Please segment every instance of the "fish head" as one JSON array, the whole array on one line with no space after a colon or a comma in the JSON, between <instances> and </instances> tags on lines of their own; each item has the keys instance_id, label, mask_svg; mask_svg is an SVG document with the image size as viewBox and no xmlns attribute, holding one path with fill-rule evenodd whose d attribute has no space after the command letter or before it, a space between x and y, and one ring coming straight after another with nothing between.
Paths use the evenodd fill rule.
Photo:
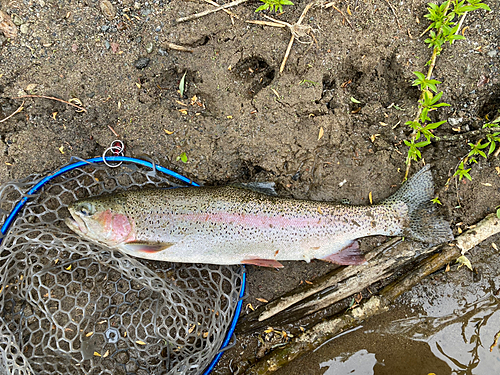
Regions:
<instances>
[{"instance_id":1,"label":"fish head","mask_svg":"<svg viewBox=\"0 0 500 375\"><path fill-rule=\"evenodd\" d=\"M97 197L78 201L69 205L68 209L72 217L65 220L66 225L73 231L86 239L113 247L118 244L135 239L135 228L133 220L125 213L122 207L119 203Z\"/></svg>"}]
</instances>

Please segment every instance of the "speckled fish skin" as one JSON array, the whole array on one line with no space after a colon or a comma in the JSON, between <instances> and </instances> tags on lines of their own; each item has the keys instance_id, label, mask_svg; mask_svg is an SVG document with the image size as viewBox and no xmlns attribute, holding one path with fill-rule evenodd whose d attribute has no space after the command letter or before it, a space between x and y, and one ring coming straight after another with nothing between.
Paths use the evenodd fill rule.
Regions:
<instances>
[{"instance_id":1,"label":"speckled fish skin","mask_svg":"<svg viewBox=\"0 0 500 375\"><path fill-rule=\"evenodd\" d=\"M78 201L68 208L75 221L67 220L68 226L76 232L89 239L138 257L154 260L192 263L231 264L248 263L278 267L280 260L309 260L315 258L325 259L342 264L360 264L363 260L356 246L351 246L354 240L361 237L375 235L407 235L432 243L441 242L452 238L448 223L435 216L428 204L433 192L432 177L428 168L424 168L398 192L380 204L371 206L354 206L312 201L280 198L237 187L213 187L158 189L132 191ZM421 224L422 210L427 211L426 222L430 222L430 229L411 228ZM407 203L408 195L424 201L417 204ZM414 191L423 187L429 191L422 193Z\"/></svg>"}]
</instances>

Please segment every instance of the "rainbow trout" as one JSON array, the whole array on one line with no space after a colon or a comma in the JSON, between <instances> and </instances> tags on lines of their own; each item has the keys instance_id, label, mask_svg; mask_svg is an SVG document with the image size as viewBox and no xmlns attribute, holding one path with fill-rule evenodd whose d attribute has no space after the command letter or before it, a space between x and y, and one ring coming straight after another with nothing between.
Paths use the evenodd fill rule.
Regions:
<instances>
[{"instance_id":1,"label":"rainbow trout","mask_svg":"<svg viewBox=\"0 0 500 375\"><path fill-rule=\"evenodd\" d=\"M283 267L279 261L321 259L340 264L359 264L365 261L355 240L361 237L375 235L397 236L403 235L425 242L435 244L454 239L448 222L438 217L431 202L434 191L432 176L429 166L425 166L393 195L379 204L370 206L355 206L313 201L281 198L238 187L193 187L129 191L77 201L68 207L74 220L67 218L66 223L74 232L92 241L137 257L162 261L229 265L241 263L272 267Z\"/></svg>"}]
</instances>

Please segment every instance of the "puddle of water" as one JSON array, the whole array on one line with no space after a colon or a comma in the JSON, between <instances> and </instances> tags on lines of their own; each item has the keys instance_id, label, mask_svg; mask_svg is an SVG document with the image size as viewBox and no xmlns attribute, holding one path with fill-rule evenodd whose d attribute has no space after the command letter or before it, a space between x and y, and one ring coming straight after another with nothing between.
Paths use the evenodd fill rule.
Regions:
<instances>
[{"instance_id":1,"label":"puddle of water","mask_svg":"<svg viewBox=\"0 0 500 375\"><path fill-rule=\"evenodd\" d=\"M495 336L500 335L500 297L497 296L500 284L500 255L490 253L480 261L476 261L475 265L481 266L482 277L477 281L477 275L463 269L436 275L425 281L404 295L393 310L370 319L361 327L338 336L317 349L279 370L276 375L359 375L426 375L430 374L443 375L493 375L500 374L500 350L498 345L494 346Z\"/></svg>"}]
</instances>

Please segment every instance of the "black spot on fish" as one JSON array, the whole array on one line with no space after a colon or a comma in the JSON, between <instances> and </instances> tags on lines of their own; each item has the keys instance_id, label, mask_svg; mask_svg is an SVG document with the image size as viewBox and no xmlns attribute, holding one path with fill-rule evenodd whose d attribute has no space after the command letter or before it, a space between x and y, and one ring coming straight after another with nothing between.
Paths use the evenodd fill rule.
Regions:
<instances>
[{"instance_id":1,"label":"black spot on fish","mask_svg":"<svg viewBox=\"0 0 500 375\"><path fill-rule=\"evenodd\" d=\"M375 220L374 220L372 222L371 220L371 225L374 229L375 228L377 224Z\"/></svg>"},{"instance_id":2,"label":"black spot on fish","mask_svg":"<svg viewBox=\"0 0 500 375\"><path fill-rule=\"evenodd\" d=\"M359 227L361 226L359 223L354 220L353 219L352 224L353 224Z\"/></svg>"}]
</instances>

